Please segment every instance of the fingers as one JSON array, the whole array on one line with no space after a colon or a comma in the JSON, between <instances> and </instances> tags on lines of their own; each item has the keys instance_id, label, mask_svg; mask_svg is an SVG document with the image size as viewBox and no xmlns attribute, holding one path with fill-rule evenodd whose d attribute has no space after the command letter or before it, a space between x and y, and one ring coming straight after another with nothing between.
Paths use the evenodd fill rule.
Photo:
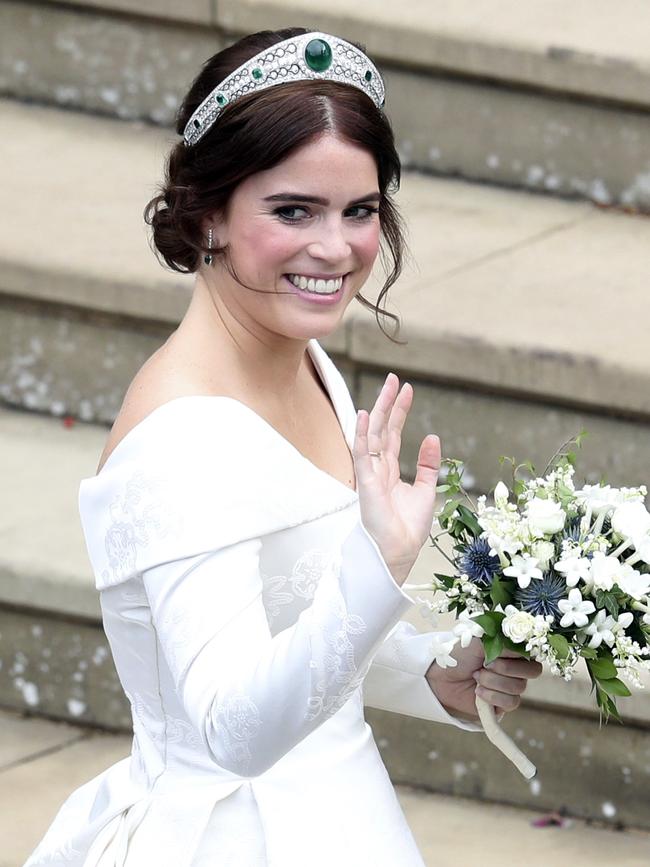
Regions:
<instances>
[{"instance_id":1,"label":"fingers","mask_svg":"<svg viewBox=\"0 0 650 867\"><path fill-rule=\"evenodd\" d=\"M485 667L475 672L474 677L477 682L476 694L501 711L508 712L516 709L520 705L521 696L525 691L529 679L533 679L541 675L542 667L540 663L519 657L512 653L507 656L501 656Z\"/></svg>"},{"instance_id":2,"label":"fingers","mask_svg":"<svg viewBox=\"0 0 650 867\"><path fill-rule=\"evenodd\" d=\"M413 394L412 386L406 382L399 390L399 378L391 371L387 376L376 402L369 415L369 427L368 434L370 450L393 454L398 462L401 443L401 432L411 405Z\"/></svg>"},{"instance_id":3,"label":"fingers","mask_svg":"<svg viewBox=\"0 0 650 867\"><path fill-rule=\"evenodd\" d=\"M499 674L511 677L519 677L529 679L534 679L540 676L542 672L542 665L538 662L532 660L528 660L513 653L508 656L502 655L489 664L484 668Z\"/></svg>"},{"instance_id":4,"label":"fingers","mask_svg":"<svg viewBox=\"0 0 650 867\"><path fill-rule=\"evenodd\" d=\"M414 481L414 486L422 485L433 489L437 484L441 461L441 452L439 436L431 434L424 439L420 447L417 464L416 475Z\"/></svg>"}]
</instances>

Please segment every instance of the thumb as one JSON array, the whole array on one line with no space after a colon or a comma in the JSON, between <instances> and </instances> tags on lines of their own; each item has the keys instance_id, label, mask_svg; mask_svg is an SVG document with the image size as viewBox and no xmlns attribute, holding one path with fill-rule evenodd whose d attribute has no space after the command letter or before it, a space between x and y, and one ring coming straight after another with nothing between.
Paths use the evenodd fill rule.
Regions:
<instances>
[{"instance_id":1,"label":"thumb","mask_svg":"<svg viewBox=\"0 0 650 867\"><path fill-rule=\"evenodd\" d=\"M434 434L429 434L423 441L419 449L414 487L435 487L437 483L441 462L441 449L439 437Z\"/></svg>"}]
</instances>

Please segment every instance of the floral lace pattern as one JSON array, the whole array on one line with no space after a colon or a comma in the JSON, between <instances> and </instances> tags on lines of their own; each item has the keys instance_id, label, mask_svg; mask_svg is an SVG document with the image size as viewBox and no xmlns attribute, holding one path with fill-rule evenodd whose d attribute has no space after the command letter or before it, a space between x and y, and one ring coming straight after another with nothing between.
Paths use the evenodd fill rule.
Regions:
<instances>
[{"instance_id":1,"label":"floral lace pattern","mask_svg":"<svg viewBox=\"0 0 650 867\"><path fill-rule=\"evenodd\" d=\"M312 549L305 552L295 561L290 575L277 575L269 576L263 575L263 601L270 627L274 627L276 621L280 616L284 607L301 601L308 602L312 600L322 575L326 572L331 570L336 560L336 555L330 551L319 549ZM292 623L300 612L307 606L300 603L292 613Z\"/></svg>"},{"instance_id":2,"label":"floral lace pattern","mask_svg":"<svg viewBox=\"0 0 650 867\"><path fill-rule=\"evenodd\" d=\"M215 729L222 739L224 748L238 768L240 773L245 775L248 771L252 756L250 748L250 743L257 734L262 724L258 708L254 702L244 693L239 692L227 696L223 702L218 705L215 711Z\"/></svg>"},{"instance_id":3,"label":"floral lace pattern","mask_svg":"<svg viewBox=\"0 0 650 867\"><path fill-rule=\"evenodd\" d=\"M328 617L331 626L319 634L312 632L311 639L314 652L312 656L313 669L312 688L305 717L306 721L312 721L322 714L331 715L340 709L357 690L369 669L369 664L357 671L354 655L354 646L349 636L362 634L366 629L365 621L358 615L348 613L343 597L334 580L330 597ZM322 659L322 666L320 671L314 657Z\"/></svg>"},{"instance_id":4,"label":"floral lace pattern","mask_svg":"<svg viewBox=\"0 0 650 867\"><path fill-rule=\"evenodd\" d=\"M169 506L169 497L165 497L165 484L163 480L147 477L142 471L138 471L127 482L123 493L116 496L110 504L111 523L105 537L105 547L110 571L114 580L122 580L132 575L137 569L137 558L138 548L144 548L153 540L165 537L171 533L180 534L183 519L181 512ZM103 571L102 577L108 581L108 571Z\"/></svg>"}]
</instances>

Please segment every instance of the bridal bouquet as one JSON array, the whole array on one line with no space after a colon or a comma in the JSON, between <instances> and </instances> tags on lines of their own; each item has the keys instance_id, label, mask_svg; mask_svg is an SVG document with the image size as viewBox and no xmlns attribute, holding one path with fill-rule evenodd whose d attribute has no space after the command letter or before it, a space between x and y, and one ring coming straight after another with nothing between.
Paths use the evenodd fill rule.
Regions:
<instances>
[{"instance_id":1,"label":"bridal bouquet","mask_svg":"<svg viewBox=\"0 0 650 867\"><path fill-rule=\"evenodd\" d=\"M488 505L484 495L474 503L462 487L462 462L445 460L448 471L445 481L437 490L448 495L437 517L440 530L431 540L452 566L451 574L436 574L431 584L417 587L441 592L432 603L420 598L435 613L454 611L457 617L453 640L446 643L440 664L456 664L448 654L458 641L465 648L474 636L482 640L487 665L506 648L546 664L552 673L570 680L580 659L584 659L602 718L618 717L617 698L631 695L628 685L641 688L640 672L650 670L650 514L644 505L647 487L617 488L604 484L576 486L574 480L576 455L569 447L581 444L584 432L557 451L540 477L529 462L517 465L512 457L500 459L513 465L511 490L500 480L494 491L494 505ZM492 708L477 697L477 708L487 735L529 779L536 770L497 724ZM449 556L438 543L443 534L453 539L453 556Z\"/></svg>"}]
</instances>

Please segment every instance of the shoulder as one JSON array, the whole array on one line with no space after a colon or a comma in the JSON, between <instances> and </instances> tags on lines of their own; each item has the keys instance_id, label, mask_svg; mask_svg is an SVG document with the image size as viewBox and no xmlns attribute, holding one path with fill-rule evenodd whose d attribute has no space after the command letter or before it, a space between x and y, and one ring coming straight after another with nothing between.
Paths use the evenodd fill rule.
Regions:
<instances>
[{"instance_id":1,"label":"shoulder","mask_svg":"<svg viewBox=\"0 0 650 867\"><path fill-rule=\"evenodd\" d=\"M164 354L154 353L138 371L128 388L117 416L110 431L96 471L98 474L111 454L123 439L157 409L178 398L196 395L215 394L214 385L208 385L186 368L173 363L170 357Z\"/></svg>"}]
</instances>

